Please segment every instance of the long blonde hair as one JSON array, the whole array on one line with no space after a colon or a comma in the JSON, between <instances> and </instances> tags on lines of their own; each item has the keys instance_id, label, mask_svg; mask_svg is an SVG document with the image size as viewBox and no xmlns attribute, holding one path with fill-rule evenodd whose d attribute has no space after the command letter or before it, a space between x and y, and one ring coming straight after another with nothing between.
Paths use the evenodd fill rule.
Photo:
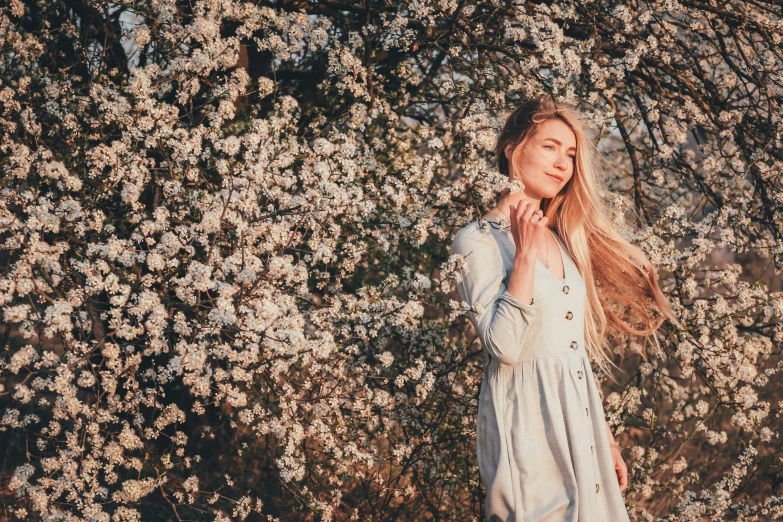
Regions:
<instances>
[{"instance_id":1,"label":"long blonde hair","mask_svg":"<svg viewBox=\"0 0 783 522\"><path fill-rule=\"evenodd\" d=\"M641 250L622 237L614 227L605 204L598 194L598 156L593 143L581 122L581 115L568 104L553 101L549 96L528 100L509 116L496 144L496 153L501 174L511 175L509 161L505 155L505 147L511 142L513 150L511 160L514 166L517 149L521 150L536 133L543 122L556 118L568 125L574 133L577 145L574 173L571 179L555 197L542 199L541 208L549 218L549 226L561 237L584 280L587 290L585 325L586 348L592 359L604 370L614 365L607 333L619 341L625 336L645 340L651 339L655 349L661 348L655 333L666 319L678 324L672 308L660 289L655 269ZM641 353L646 361L647 355L645 348Z\"/></svg>"}]
</instances>

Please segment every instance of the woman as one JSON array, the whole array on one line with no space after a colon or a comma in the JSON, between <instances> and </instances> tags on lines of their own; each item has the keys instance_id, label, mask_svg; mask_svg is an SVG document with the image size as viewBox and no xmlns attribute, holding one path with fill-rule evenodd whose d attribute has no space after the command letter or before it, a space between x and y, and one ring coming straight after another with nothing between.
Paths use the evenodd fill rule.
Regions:
<instances>
[{"instance_id":1,"label":"woman","mask_svg":"<svg viewBox=\"0 0 783 522\"><path fill-rule=\"evenodd\" d=\"M477 446L480 475L486 491L487 520L501 522L620 522L629 520L622 495L628 484L627 468L605 420L601 399L590 365L590 358L606 370L611 362L606 331L652 338L666 316L674 321L674 315L658 284L655 272L643 253L616 233L598 196L592 161L594 149L574 108L544 98L528 101L510 115L496 145L500 171L523 185L523 191L503 194L495 207L482 219L465 226L455 236L451 253L462 256L462 278L457 287L461 298L472 307L469 316L480 337L487 364L478 407Z\"/></svg>"}]
</instances>

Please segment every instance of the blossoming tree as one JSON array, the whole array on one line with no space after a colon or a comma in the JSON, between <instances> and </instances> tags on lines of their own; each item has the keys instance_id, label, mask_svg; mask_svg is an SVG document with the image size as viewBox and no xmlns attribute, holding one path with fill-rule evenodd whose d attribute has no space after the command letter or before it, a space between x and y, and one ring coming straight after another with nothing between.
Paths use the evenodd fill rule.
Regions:
<instances>
[{"instance_id":1,"label":"blossoming tree","mask_svg":"<svg viewBox=\"0 0 783 522\"><path fill-rule=\"evenodd\" d=\"M580 106L605 157L607 194L624 234L642 247L657 266L684 328L664 327L660 352L643 362L639 340L615 337L621 373L602 375L608 418L632 468L627 500L633 520L778 520L781 516L778 373L781 360L783 298L776 275L783 266L782 149L783 48L780 6L764 2L525 2L426 0L408 2L100 0L7 1L0 6L0 297L3 350L0 365L0 437L4 517L107 521L212 519L299 520L479 520L482 496L474 454L476 401L483 360L453 286L462 264L447 253L454 231L482 214L505 183L493 164L492 147L503 118L523 97L545 94Z\"/></svg>"}]
</instances>

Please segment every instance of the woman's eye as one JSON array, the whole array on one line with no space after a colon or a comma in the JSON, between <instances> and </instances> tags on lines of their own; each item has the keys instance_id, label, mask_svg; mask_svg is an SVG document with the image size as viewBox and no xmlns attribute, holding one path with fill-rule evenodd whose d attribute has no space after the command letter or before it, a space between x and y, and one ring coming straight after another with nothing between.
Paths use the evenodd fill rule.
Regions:
<instances>
[{"instance_id":1,"label":"woman's eye","mask_svg":"<svg viewBox=\"0 0 783 522\"><path fill-rule=\"evenodd\" d=\"M544 148L552 150L553 150L556 148L552 145L544 145ZM571 159L575 161L575 155L568 155Z\"/></svg>"}]
</instances>

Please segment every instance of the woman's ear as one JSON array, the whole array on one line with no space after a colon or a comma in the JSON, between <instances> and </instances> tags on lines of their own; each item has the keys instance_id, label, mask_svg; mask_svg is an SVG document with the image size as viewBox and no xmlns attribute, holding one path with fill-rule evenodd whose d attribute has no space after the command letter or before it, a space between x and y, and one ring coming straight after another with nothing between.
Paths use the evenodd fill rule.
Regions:
<instances>
[{"instance_id":1,"label":"woman's ear","mask_svg":"<svg viewBox=\"0 0 783 522\"><path fill-rule=\"evenodd\" d=\"M506 157L509 161L511 160L511 156L513 149L513 145L512 143L508 143L505 147L504 152Z\"/></svg>"}]
</instances>

